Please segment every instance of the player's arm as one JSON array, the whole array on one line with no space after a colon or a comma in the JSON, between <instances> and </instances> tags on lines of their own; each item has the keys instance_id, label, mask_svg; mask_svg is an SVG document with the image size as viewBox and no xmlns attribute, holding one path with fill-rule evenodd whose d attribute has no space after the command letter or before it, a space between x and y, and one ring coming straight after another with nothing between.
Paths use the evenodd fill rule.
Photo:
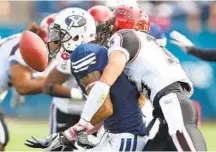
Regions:
<instances>
[{"instance_id":1,"label":"player's arm","mask_svg":"<svg viewBox=\"0 0 216 152\"><path fill-rule=\"evenodd\" d=\"M71 90L68 88L62 86L63 83L68 80L69 76L69 74L67 74L60 72L55 68L57 67L54 67L50 73L49 73L47 78L44 84L43 88L43 92L46 94L51 95L49 96L54 96L64 98L70 98L71 96Z\"/></svg>"},{"instance_id":2,"label":"player's arm","mask_svg":"<svg viewBox=\"0 0 216 152\"><path fill-rule=\"evenodd\" d=\"M90 122L94 126L102 122L107 118L113 114L113 108L111 100L109 95L107 95L107 96L97 112L95 113ZM87 76L80 80L80 84L86 89L87 94L89 94L96 81L98 81L100 79L101 75L101 73L97 71L95 71L91 73L87 75ZM94 106L93 104L92 106Z\"/></svg>"},{"instance_id":3,"label":"player's arm","mask_svg":"<svg viewBox=\"0 0 216 152\"><path fill-rule=\"evenodd\" d=\"M170 37L174 40L171 40L172 43L178 46L185 52L192 55L197 57L203 60L210 61L216 61L216 49L204 49L195 47L194 45L187 37L176 31L172 31L174 32L171 32Z\"/></svg>"},{"instance_id":4,"label":"player's arm","mask_svg":"<svg viewBox=\"0 0 216 152\"><path fill-rule=\"evenodd\" d=\"M43 91L44 93L49 95L51 96L65 98L70 98L78 100L82 100L83 98L83 96L78 88L70 88L63 86L63 83L67 81L71 76L70 69L70 62L69 60L65 60L60 56L62 55L58 55L57 58L58 63L55 68L53 68L51 72L49 74L44 84ZM69 55L68 53L67 55Z\"/></svg>"},{"instance_id":5,"label":"player's arm","mask_svg":"<svg viewBox=\"0 0 216 152\"><path fill-rule=\"evenodd\" d=\"M138 100L138 104L140 109L142 109L145 105L147 99L146 99L144 95L140 94L140 96Z\"/></svg>"},{"instance_id":6,"label":"player's arm","mask_svg":"<svg viewBox=\"0 0 216 152\"><path fill-rule=\"evenodd\" d=\"M211 61L215 62L216 60L216 49L205 49L193 47L188 47L190 48L187 48L189 54L197 57L203 60L207 61Z\"/></svg>"},{"instance_id":7,"label":"player's arm","mask_svg":"<svg viewBox=\"0 0 216 152\"><path fill-rule=\"evenodd\" d=\"M37 94L42 93L42 89L44 84L45 78L45 77L36 78L32 78L32 71L28 68L23 66L23 65L17 63L10 65L10 72L11 82L12 84L16 89L19 94L24 95Z\"/></svg>"},{"instance_id":8,"label":"player's arm","mask_svg":"<svg viewBox=\"0 0 216 152\"><path fill-rule=\"evenodd\" d=\"M95 82L95 84L90 92L87 100L86 101L83 111L81 115L81 118L89 122L93 116L100 107L109 93L109 91L110 87L114 84L116 80L120 75L123 71L126 64L130 57L126 47L122 45L122 35L117 34L112 35L110 42L110 47L108 51L109 52L108 63L105 68L104 67L103 73L99 80Z\"/></svg>"}]
</instances>

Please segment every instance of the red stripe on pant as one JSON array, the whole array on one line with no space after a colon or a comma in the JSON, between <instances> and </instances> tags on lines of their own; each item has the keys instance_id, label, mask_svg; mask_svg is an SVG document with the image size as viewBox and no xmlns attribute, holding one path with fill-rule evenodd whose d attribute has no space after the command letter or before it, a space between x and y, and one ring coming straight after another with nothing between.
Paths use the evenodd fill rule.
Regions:
<instances>
[{"instance_id":1,"label":"red stripe on pant","mask_svg":"<svg viewBox=\"0 0 216 152\"><path fill-rule=\"evenodd\" d=\"M53 132L53 128L54 118L54 108L55 106L52 102L50 110L50 134L54 133Z\"/></svg>"},{"instance_id":2,"label":"red stripe on pant","mask_svg":"<svg viewBox=\"0 0 216 152\"><path fill-rule=\"evenodd\" d=\"M201 125L201 105L198 103L200 102L194 101L194 103L197 109L198 113L198 127L202 126Z\"/></svg>"}]
</instances>

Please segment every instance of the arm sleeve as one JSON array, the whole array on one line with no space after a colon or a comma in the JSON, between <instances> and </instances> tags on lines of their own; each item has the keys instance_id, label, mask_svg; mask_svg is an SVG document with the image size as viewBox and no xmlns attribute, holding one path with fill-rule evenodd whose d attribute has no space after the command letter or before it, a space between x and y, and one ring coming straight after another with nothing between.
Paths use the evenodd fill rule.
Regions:
<instances>
[{"instance_id":1,"label":"arm sleeve","mask_svg":"<svg viewBox=\"0 0 216 152\"><path fill-rule=\"evenodd\" d=\"M141 48L141 41L139 37L137 32L133 30L128 30L124 29L126 30L121 30L117 32L111 37L110 41L111 42L107 44L111 46L110 47L108 51L109 56L113 51L120 51L125 54L127 61L127 62L131 61L136 58Z\"/></svg>"},{"instance_id":2,"label":"arm sleeve","mask_svg":"<svg viewBox=\"0 0 216 152\"><path fill-rule=\"evenodd\" d=\"M207 61L216 61L216 49L204 49L193 47L189 48L188 49L188 53L201 59Z\"/></svg>"},{"instance_id":3,"label":"arm sleeve","mask_svg":"<svg viewBox=\"0 0 216 152\"><path fill-rule=\"evenodd\" d=\"M66 74L71 74L70 64L70 60L68 59L69 60L65 60L61 57L60 53L59 53L56 58L57 58L57 62L56 69L60 72Z\"/></svg>"},{"instance_id":4,"label":"arm sleeve","mask_svg":"<svg viewBox=\"0 0 216 152\"><path fill-rule=\"evenodd\" d=\"M14 63L19 64L23 66L28 67L28 66L22 57L20 52L19 48L16 49L18 49L15 53L15 54L9 57L9 60L12 65Z\"/></svg>"},{"instance_id":5,"label":"arm sleeve","mask_svg":"<svg viewBox=\"0 0 216 152\"><path fill-rule=\"evenodd\" d=\"M128 50L123 47L123 38L121 34L117 33L115 33L110 39L108 43L108 48L109 46L108 52L108 56L114 51L120 51L125 54L127 61L129 61L130 57L130 55L128 51Z\"/></svg>"}]
</instances>

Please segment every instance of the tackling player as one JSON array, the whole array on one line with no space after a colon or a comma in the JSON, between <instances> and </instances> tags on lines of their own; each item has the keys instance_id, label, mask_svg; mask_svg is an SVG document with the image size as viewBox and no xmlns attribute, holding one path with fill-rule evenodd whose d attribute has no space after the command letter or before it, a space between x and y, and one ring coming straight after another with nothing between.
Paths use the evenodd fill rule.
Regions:
<instances>
[{"instance_id":1,"label":"tackling player","mask_svg":"<svg viewBox=\"0 0 216 152\"><path fill-rule=\"evenodd\" d=\"M34 72L30 67L28 67L21 56L19 49L19 42L21 34L22 33L19 33L3 39L1 40L0 49L0 94L7 90L12 86L13 86L20 95L24 95L37 94L42 92L43 85L45 80L45 76L39 76L39 77L36 75L42 75L43 73ZM1 110L0 119L0 127L2 128L0 132L0 150L2 151L6 145L8 141L8 132L7 127L5 123L4 118L2 111ZM37 34L45 41L47 40L47 26L49 22L45 22L43 21L39 28L36 24L32 23L27 29ZM47 17L45 20L47 21Z\"/></svg>"},{"instance_id":2,"label":"tackling player","mask_svg":"<svg viewBox=\"0 0 216 152\"><path fill-rule=\"evenodd\" d=\"M115 151L124 150L140 150L144 147L145 141L143 136L146 135L141 111L138 105L138 100L139 94L136 90L130 83L124 75L121 75L118 82L113 87L113 91L111 91L111 99L113 99L114 114L110 113L106 106L108 103L108 109L112 109L109 98L107 100L103 105L101 111L98 115L91 123L94 125L101 121L110 116L105 122L105 127L110 131L104 138L107 143L108 141L107 135L112 136L112 140L116 142L111 143L109 150L112 150L112 147ZM75 50L72 54L76 56L73 61L77 63L77 68L81 69L84 73L73 73L78 81L79 82L84 80L85 82L80 85L82 89L85 86L89 85L88 89L91 88L89 84L97 80L100 76L99 67L101 72L103 68L106 64L107 54L107 50L103 47L99 45L91 44L84 44L75 48ZM59 18L56 17L55 21L53 26L61 25L61 31L64 24L57 19L65 18L65 14L73 12L72 14L75 16L81 14L86 18L86 22L90 23L82 26L89 25L85 27L90 31L91 24L96 24L91 22L91 18L85 11L76 8L72 8L61 11L58 15ZM97 64L93 64L90 66L86 66L88 61L85 62L88 56L93 54L97 54L96 60L98 60ZM59 146L59 143L54 142L64 137L60 134L59 134L57 139L53 141L51 146L48 148L55 148ZM64 30L68 35L74 34L73 29L77 29L71 27L71 30ZM63 134L67 137L71 130L66 130ZM47 140L42 140L46 143L49 143L53 136ZM31 147L40 143L40 142L33 144L33 141ZM80 38L82 33L77 34ZM82 90L86 93L87 88ZM68 138L69 141L76 140ZM41 146L45 143L41 141ZM27 142L31 144L31 140ZM123 86L124 90L120 88ZM104 148L100 146L101 150ZM64 143L59 142L63 145ZM108 112L107 116L105 114ZM103 114L105 117L103 118ZM84 66L84 68L81 67Z\"/></svg>"},{"instance_id":3,"label":"tackling player","mask_svg":"<svg viewBox=\"0 0 216 152\"><path fill-rule=\"evenodd\" d=\"M110 19L112 16L112 12L107 8L103 6L95 6L90 9L89 10L89 11L97 22L97 36L96 40L101 42L98 42L103 44L107 43L105 41L107 38L104 36L108 36L112 29L111 29L107 26L106 21L110 20ZM160 33L161 31L156 25L155 26L151 26L150 31L151 34L159 39L162 39L164 35ZM148 108L147 111L151 110L151 105L149 110ZM148 22L147 25L147 26L150 27ZM141 18L139 21L143 22L142 21ZM54 51L55 54L58 51ZM148 27L148 30L146 30L147 33L149 29ZM71 94L69 93L67 94L69 94L68 96ZM138 28L140 27L138 26L137 26ZM33 144L32 147L34 147ZM106 28L108 27L109 29ZM144 22L146 22L145 20Z\"/></svg>"},{"instance_id":4,"label":"tackling player","mask_svg":"<svg viewBox=\"0 0 216 152\"><path fill-rule=\"evenodd\" d=\"M155 108L154 115L156 118L160 118L161 122L160 128L158 133L153 141L152 148L159 148L161 151L166 146L168 140L163 140L170 137L175 146L178 151L205 151L206 147L205 142L201 133L197 127L197 113L196 108L189 98L193 91L192 83L189 79L179 63L178 59L171 54L168 50L157 43L154 38L140 31L128 30L133 27L136 14L144 15L144 12L138 7L121 6L116 11L114 23L114 30L117 31L110 39L109 44L109 51L108 63L104 70L100 79L96 82L91 91L84 107L80 122L68 130L76 131L77 126L87 127L88 122L92 119L92 117L99 108L108 94L111 86L112 86L123 71L131 81L135 83L139 91L147 95ZM164 141L166 142L159 144L163 147L153 144ZM71 138L76 137L76 134L70 134Z\"/></svg>"}]
</instances>

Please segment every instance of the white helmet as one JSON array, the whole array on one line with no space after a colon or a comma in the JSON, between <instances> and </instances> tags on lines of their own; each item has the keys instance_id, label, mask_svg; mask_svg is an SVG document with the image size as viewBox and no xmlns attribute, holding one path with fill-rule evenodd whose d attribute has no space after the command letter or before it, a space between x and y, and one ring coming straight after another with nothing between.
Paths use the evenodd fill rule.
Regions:
<instances>
[{"instance_id":1,"label":"white helmet","mask_svg":"<svg viewBox=\"0 0 216 152\"><path fill-rule=\"evenodd\" d=\"M54 14L51 14L47 16L41 21L40 26L42 28L47 28L48 30L49 25L53 23L54 23L55 17L57 13L52 13Z\"/></svg>"},{"instance_id":2,"label":"white helmet","mask_svg":"<svg viewBox=\"0 0 216 152\"><path fill-rule=\"evenodd\" d=\"M48 48L51 56L53 56L57 54L61 48L62 46L64 50L65 50L69 52L73 51L75 48L81 44L90 42L91 41L95 40L96 30L96 24L94 19L91 15L91 14L81 8L71 7L72 8L67 8L61 11L56 15L54 23L50 28L49 38L48 43Z\"/></svg>"},{"instance_id":3,"label":"white helmet","mask_svg":"<svg viewBox=\"0 0 216 152\"><path fill-rule=\"evenodd\" d=\"M40 26L41 31L40 31L39 35L46 43L48 39L49 27L52 23L54 23L55 18L56 14L56 13L52 14L51 14L47 16L41 21Z\"/></svg>"}]
</instances>

